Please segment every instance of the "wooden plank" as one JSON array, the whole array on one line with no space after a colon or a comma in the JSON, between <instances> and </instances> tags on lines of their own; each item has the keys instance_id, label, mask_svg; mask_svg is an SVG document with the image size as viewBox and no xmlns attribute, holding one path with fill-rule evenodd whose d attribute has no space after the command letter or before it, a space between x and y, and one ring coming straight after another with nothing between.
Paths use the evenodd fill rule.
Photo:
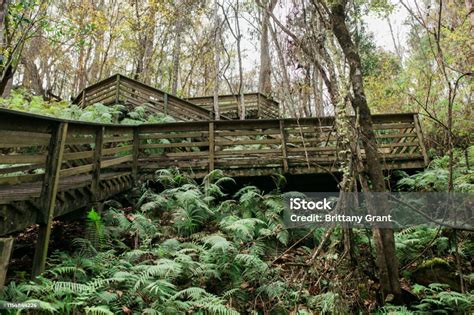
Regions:
<instances>
[{"instance_id":1,"label":"wooden plank","mask_svg":"<svg viewBox=\"0 0 474 315\"><path fill-rule=\"evenodd\" d=\"M180 158L178 157L188 158L205 157L209 155L208 151L199 151L195 152L186 152L166 153L153 155L153 154L146 157L160 156L164 156L168 158Z\"/></svg>"},{"instance_id":2,"label":"wooden plank","mask_svg":"<svg viewBox=\"0 0 474 315\"><path fill-rule=\"evenodd\" d=\"M132 163L132 177L135 184L139 183L138 182L138 168L139 148L140 145L139 130L137 126L136 128L134 128L133 138L133 142Z\"/></svg>"},{"instance_id":3,"label":"wooden plank","mask_svg":"<svg viewBox=\"0 0 474 315\"><path fill-rule=\"evenodd\" d=\"M237 140L227 141L217 141L215 144L219 146L236 145L252 145L259 144L263 145L270 144L281 144L281 140L279 139L270 139L250 140L245 140L235 139Z\"/></svg>"},{"instance_id":4,"label":"wooden plank","mask_svg":"<svg viewBox=\"0 0 474 315\"><path fill-rule=\"evenodd\" d=\"M208 139L209 143L209 172L213 171L214 170L215 156L215 142L214 135L215 137L214 130L214 124L215 123L211 122L209 124L209 135Z\"/></svg>"},{"instance_id":5,"label":"wooden plank","mask_svg":"<svg viewBox=\"0 0 474 315\"><path fill-rule=\"evenodd\" d=\"M64 153L63 156L63 161L67 161L81 159L92 158L94 155L94 151L82 151L80 152Z\"/></svg>"},{"instance_id":6,"label":"wooden plank","mask_svg":"<svg viewBox=\"0 0 474 315\"><path fill-rule=\"evenodd\" d=\"M187 142L175 143L155 144L142 144L140 145L140 149L161 148L177 148L196 147L202 147L206 146L207 147L209 143L208 141L205 142L203 141L199 142Z\"/></svg>"},{"instance_id":7,"label":"wooden plank","mask_svg":"<svg viewBox=\"0 0 474 315\"><path fill-rule=\"evenodd\" d=\"M119 104L120 98L120 75L117 74L116 78L116 82L115 91L116 92L115 97L115 103L118 104Z\"/></svg>"},{"instance_id":8,"label":"wooden plank","mask_svg":"<svg viewBox=\"0 0 474 315\"><path fill-rule=\"evenodd\" d=\"M91 189L92 197L92 202L97 202L100 196L100 187L101 165L104 139L105 127L100 127L96 130L95 141L95 145L93 158L92 175Z\"/></svg>"},{"instance_id":9,"label":"wooden plank","mask_svg":"<svg viewBox=\"0 0 474 315\"><path fill-rule=\"evenodd\" d=\"M281 146L282 153L283 169L285 173L288 172L289 168L288 163L287 146L286 141L286 135L284 125L284 121L280 119L279 124L280 128Z\"/></svg>"},{"instance_id":10,"label":"wooden plank","mask_svg":"<svg viewBox=\"0 0 474 315\"><path fill-rule=\"evenodd\" d=\"M287 145L287 152L291 153L295 153L302 152L302 153L307 152L336 152L336 147L306 147L308 148L299 147L293 148L295 147L288 147Z\"/></svg>"},{"instance_id":11,"label":"wooden plank","mask_svg":"<svg viewBox=\"0 0 474 315\"><path fill-rule=\"evenodd\" d=\"M200 131L202 132L194 132L174 133L173 134L167 133L143 134L140 134L139 137L142 140L162 139L166 139L187 138L197 138L206 137L208 136L208 132Z\"/></svg>"},{"instance_id":12,"label":"wooden plank","mask_svg":"<svg viewBox=\"0 0 474 315\"><path fill-rule=\"evenodd\" d=\"M0 185L19 185L17 184L36 182L42 181L44 174L29 174L25 175L19 175L4 177L0 177Z\"/></svg>"},{"instance_id":13,"label":"wooden plank","mask_svg":"<svg viewBox=\"0 0 474 315\"><path fill-rule=\"evenodd\" d=\"M60 172L61 177L65 177L87 173L91 172L93 168L93 164L89 164L85 165L81 165L81 166L64 169L63 168Z\"/></svg>"},{"instance_id":14,"label":"wooden plank","mask_svg":"<svg viewBox=\"0 0 474 315\"><path fill-rule=\"evenodd\" d=\"M164 114L167 115L168 115L168 94L166 93L165 92L163 96L164 108Z\"/></svg>"},{"instance_id":15,"label":"wooden plank","mask_svg":"<svg viewBox=\"0 0 474 315\"><path fill-rule=\"evenodd\" d=\"M0 238L0 291L2 291L4 287L7 272L13 246L13 241L14 239L10 237L11 238Z\"/></svg>"},{"instance_id":16,"label":"wooden plank","mask_svg":"<svg viewBox=\"0 0 474 315\"><path fill-rule=\"evenodd\" d=\"M232 131L220 130L216 130L216 135L223 136L244 136L265 135L279 135L280 133L279 129L268 129L264 130L246 130Z\"/></svg>"},{"instance_id":17,"label":"wooden plank","mask_svg":"<svg viewBox=\"0 0 474 315\"><path fill-rule=\"evenodd\" d=\"M94 138L92 137L77 137L73 138L69 138L68 137L67 142L68 146L70 144L78 145L83 144L85 145L94 143Z\"/></svg>"},{"instance_id":18,"label":"wooden plank","mask_svg":"<svg viewBox=\"0 0 474 315\"><path fill-rule=\"evenodd\" d=\"M127 162L132 161L132 155L128 155L128 156L121 157L107 160L102 161L101 166L101 168L105 168L119 164Z\"/></svg>"},{"instance_id":19,"label":"wooden plank","mask_svg":"<svg viewBox=\"0 0 474 315\"><path fill-rule=\"evenodd\" d=\"M0 130L0 148L17 147L23 147L48 145L50 138L49 134L40 133L26 132L12 131Z\"/></svg>"},{"instance_id":20,"label":"wooden plank","mask_svg":"<svg viewBox=\"0 0 474 315\"><path fill-rule=\"evenodd\" d=\"M44 168L44 164L29 164L25 165L21 165L4 168L0 168L0 174L8 174L18 172L24 172L37 169L40 168Z\"/></svg>"},{"instance_id":21,"label":"wooden plank","mask_svg":"<svg viewBox=\"0 0 474 315\"><path fill-rule=\"evenodd\" d=\"M233 150L219 151L215 152L215 156L220 156L218 157L225 156L245 156L251 154L256 154L263 155L267 154L280 153L281 155L281 149L259 149L255 150Z\"/></svg>"},{"instance_id":22,"label":"wooden plank","mask_svg":"<svg viewBox=\"0 0 474 315\"><path fill-rule=\"evenodd\" d=\"M104 156L111 155L123 152L131 151L132 150L134 146L132 145L128 145L124 146L120 146L113 148L103 149L102 153Z\"/></svg>"},{"instance_id":23,"label":"wooden plank","mask_svg":"<svg viewBox=\"0 0 474 315\"><path fill-rule=\"evenodd\" d=\"M41 164L46 162L47 156L46 154L24 155L17 155L13 154L11 155L0 155L0 164L25 164L30 163Z\"/></svg>"},{"instance_id":24,"label":"wooden plank","mask_svg":"<svg viewBox=\"0 0 474 315\"><path fill-rule=\"evenodd\" d=\"M386 129L390 130L395 129L399 129L412 128L415 126L411 123L396 123L392 124L390 123L386 123L384 124L374 124L373 129L376 130L381 130Z\"/></svg>"},{"instance_id":25,"label":"wooden plank","mask_svg":"<svg viewBox=\"0 0 474 315\"><path fill-rule=\"evenodd\" d=\"M32 275L33 279L44 271L47 255L52 222L54 217L54 210L56 202L56 196L58 188L60 175L61 163L63 156L64 148L66 141L68 123L62 122L53 131L51 138L46 166L46 170L41 191L41 202L43 211L39 216L39 225L38 236L35 253L33 261L33 266Z\"/></svg>"}]
</instances>

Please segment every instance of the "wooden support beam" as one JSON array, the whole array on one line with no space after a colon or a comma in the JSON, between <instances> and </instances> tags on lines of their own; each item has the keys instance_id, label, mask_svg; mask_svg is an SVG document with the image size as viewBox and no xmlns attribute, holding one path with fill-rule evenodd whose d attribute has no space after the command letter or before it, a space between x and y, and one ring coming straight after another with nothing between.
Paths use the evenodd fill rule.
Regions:
<instances>
[{"instance_id":1,"label":"wooden support beam","mask_svg":"<svg viewBox=\"0 0 474 315\"><path fill-rule=\"evenodd\" d=\"M139 131L138 127L135 127L133 131L133 139L132 160L132 177L135 185L137 184L138 180L138 168L139 150L140 142Z\"/></svg>"},{"instance_id":2,"label":"wooden support beam","mask_svg":"<svg viewBox=\"0 0 474 315\"><path fill-rule=\"evenodd\" d=\"M0 291L3 290L5 282L8 267L13 246L13 238L0 238Z\"/></svg>"},{"instance_id":3,"label":"wooden support beam","mask_svg":"<svg viewBox=\"0 0 474 315\"><path fill-rule=\"evenodd\" d=\"M53 130L48 150L48 155L45 169L45 173L41 193L41 202L43 211L38 219L39 227L38 236L33 264L32 277L36 277L44 271L45 267L52 224L54 217L54 212L59 181L61 165L67 134L68 122L62 122Z\"/></svg>"},{"instance_id":4,"label":"wooden support beam","mask_svg":"<svg viewBox=\"0 0 474 315\"><path fill-rule=\"evenodd\" d=\"M116 83L115 104L119 104L120 98L120 76L118 73L116 76Z\"/></svg>"},{"instance_id":5,"label":"wooden support beam","mask_svg":"<svg viewBox=\"0 0 474 315\"><path fill-rule=\"evenodd\" d=\"M80 107L84 108L85 107L86 107L85 101L86 97L86 92L85 88L82 92L82 99Z\"/></svg>"},{"instance_id":6,"label":"wooden support beam","mask_svg":"<svg viewBox=\"0 0 474 315\"><path fill-rule=\"evenodd\" d=\"M209 143L209 171L210 173L213 169L214 171L215 155L215 139L214 128L214 124L215 123L211 122L209 124L209 137L208 135Z\"/></svg>"},{"instance_id":7,"label":"wooden support beam","mask_svg":"<svg viewBox=\"0 0 474 315\"><path fill-rule=\"evenodd\" d=\"M163 97L164 107L164 111L165 115L168 115L168 94L166 93L164 93Z\"/></svg>"},{"instance_id":8,"label":"wooden support beam","mask_svg":"<svg viewBox=\"0 0 474 315\"><path fill-rule=\"evenodd\" d=\"M280 133L281 139L282 153L283 165L283 169L286 174L289 170L288 161L287 147L286 140L286 133L284 127L284 121L280 119L279 122Z\"/></svg>"},{"instance_id":9,"label":"wooden support beam","mask_svg":"<svg viewBox=\"0 0 474 315\"><path fill-rule=\"evenodd\" d=\"M99 127L96 131L95 139L94 158L93 162L92 179L91 187L92 197L92 202L95 203L100 199L100 179L101 165L103 149L104 135L105 131L105 127Z\"/></svg>"}]
</instances>

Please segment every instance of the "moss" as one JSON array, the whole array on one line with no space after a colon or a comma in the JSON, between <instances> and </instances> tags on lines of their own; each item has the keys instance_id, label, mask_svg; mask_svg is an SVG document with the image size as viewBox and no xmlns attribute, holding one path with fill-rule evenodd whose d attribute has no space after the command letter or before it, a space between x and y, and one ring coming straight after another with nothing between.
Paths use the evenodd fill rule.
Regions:
<instances>
[{"instance_id":1,"label":"moss","mask_svg":"<svg viewBox=\"0 0 474 315\"><path fill-rule=\"evenodd\" d=\"M424 261L417 269L419 270L424 269L430 269L434 267L442 266L449 267L449 263L447 260L437 257Z\"/></svg>"}]
</instances>

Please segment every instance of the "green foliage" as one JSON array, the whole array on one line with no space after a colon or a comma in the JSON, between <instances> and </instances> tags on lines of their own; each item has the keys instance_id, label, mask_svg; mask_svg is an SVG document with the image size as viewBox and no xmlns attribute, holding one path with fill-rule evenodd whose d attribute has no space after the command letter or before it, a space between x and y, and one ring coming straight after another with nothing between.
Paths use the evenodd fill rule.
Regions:
<instances>
[{"instance_id":1,"label":"green foliage","mask_svg":"<svg viewBox=\"0 0 474 315\"><path fill-rule=\"evenodd\" d=\"M107 106L98 103L82 108L72 104L68 101L44 101L41 96L35 96L22 89L17 89L12 91L9 98L0 98L0 107L14 110L23 111L35 114L43 115L66 119L93 122L122 124L129 125L134 125L142 123L159 123L172 122L175 120L168 116L148 113L143 106L135 106L132 111L128 111L124 106L119 104Z\"/></svg>"},{"instance_id":2,"label":"green foliage","mask_svg":"<svg viewBox=\"0 0 474 315\"><path fill-rule=\"evenodd\" d=\"M435 191L439 192L448 190L448 175L449 177L448 164L449 160L448 156L433 158L428 168L423 171L410 176L405 175L402 179L398 181L398 187L401 189L411 191ZM474 171L468 169L464 153L456 150L454 155L453 176L454 191L463 192L474 192Z\"/></svg>"},{"instance_id":3,"label":"green foliage","mask_svg":"<svg viewBox=\"0 0 474 315\"><path fill-rule=\"evenodd\" d=\"M272 308L276 314L292 313L299 304L298 314L341 314L350 312L353 301L348 301L348 296L341 288L348 285L339 279L340 256L337 249L340 244L340 232L335 230L324 255L316 260L315 265L323 265L323 273L304 263L325 233L325 229L315 229L313 236L292 253L295 266L302 265L302 269L292 269L293 265L272 264L273 259L309 231L289 231L284 228L282 195L278 193L265 194L253 186L244 187L236 193L233 201L225 192L223 184L233 184L233 180L225 176L219 171L214 171L200 184L174 170L160 170L156 176L165 188L159 193L148 186L141 188L142 194L132 212L113 209L106 210L100 214L91 208L87 216L87 224L95 234L74 240L75 253L55 252L48 261L49 269L34 282L10 283L0 295L0 300L19 302L31 300L41 301L43 309L52 313L116 314L128 309L133 313L154 314L232 314L261 313ZM430 266L449 253L452 249L446 238L439 236L433 241L437 231L429 228L409 228L396 233L397 252L402 264L409 262L430 244L424 264ZM448 291L444 289L431 292L425 289L416 291L423 300L418 308L431 310L440 302L446 310L467 309L471 296ZM370 242L363 230L354 230L354 240L360 248L367 247ZM293 281L292 277L303 270L309 270L308 283L303 286L299 280ZM379 309L379 313L408 313L407 309L387 307ZM319 287L315 293L310 293L314 286L317 279ZM333 272L338 276L326 279L326 275ZM96 246L96 238L105 239ZM471 253L466 249L466 258Z\"/></svg>"},{"instance_id":4,"label":"green foliage","mask_svg":"<svg viewBox=\"0 0 474 315\"><path fill-rule=\"evenodd\" d=\"M458 292L445 290L450 286L437 283L432 283L427 287L420 285L414 285L414 292L418 294L422 297L421 303L415 306L416 309L425 312L433 312L447 314L467 312L472 309L472 305L474 304L474 295L469 293L463 294Z\"/></svg>"}]
</instances>

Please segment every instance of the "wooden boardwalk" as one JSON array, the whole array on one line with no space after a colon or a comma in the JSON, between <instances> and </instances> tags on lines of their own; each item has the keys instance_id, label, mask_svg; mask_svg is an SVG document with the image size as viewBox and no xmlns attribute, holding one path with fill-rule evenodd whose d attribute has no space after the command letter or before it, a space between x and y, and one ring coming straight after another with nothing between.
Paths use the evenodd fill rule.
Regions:
<instances>
[{"instance_id":1,"label":"wooden boardwalk","mask_svg":"<svg viewBox=\"0 0 474 315\"><path fill-rule=\"evenodd\" d=\"M0 184L0 235L11 233L39 221L45 207L45 195L54 185L50 180L57 180L57 187L51 193L55 202L53 218L107 198L130 188L141 178L149 178L158 169L176 167L194 177L202 177L213 169L221 169L229 176L258 176L276 173L289 174L314 174L338 171L337 143L332 118L279 119L269 120L179 122L164 124L145 124L137 126L108 125L62 120L0 109ZM386 170L423 168L428 162L416 113L390 115L374 115L374 121L383 165ZM63 136L57 134L61 127L66 129ZM62 162L54 167L60 153ZM363 159L365 152L359 150Z\"/></svg>"},{"instance_id":2,"label":"wooden boardwalk","mask_svg":"<svg viewBox=\"0 0 474 315\"><path fill-rule=\"evenodd\" d=\"M80 107L84 107L99 103L106 105L122 104L131 109L137 106L142 106L151 113L167 115L173 118L177 121L199 121L212 120L215 116L213 110L213 96L206 96L183 99L122 75L117 74L87 87L80 92L72 102ZM279 118L279 103L259 93L245 93L244 98L246 113L246 118L250 119L267 118ZM220 120L238 119L238 104L240 100L240 95L219 95Z\"/></svg>"},{"instance_id":3,"label":"wooden boardwalk","mask_svg":"<svg viewBox=\"0 0 474 315\"><path fill-rule=\"evenodd\" d=\"M213 169L220 169L229 176L259 176L277 173L286 174L314 174L338 171L337 141L333 118L280 119L200 121L159 124L145 124L133 126L89 123L63 120L8 110L0 109L0 236L23 230L31 224L39 224L38 241L34 261L33 275L38 275L44 268L53 219L78 209L89 207L131 188L141 179L151 178L158 169L175 167L195 178L201 178ZM417 114L374 115L373 120L384 170L425 168L428 161ZM364 151L359 148L360 157L364 159ZM354 145L357 138L354 134Z\"/></svg>"},{"instance_id":4,"label":"wooden boardwalk","mask_svg":"<svg viewBox=\"0 0 474 315\"><path fill-rule=\"evenodd\" d=\"M81 91L73 101L73 104L84 107L99 103L106 105L122 104L130 109L137 106L142 106L151 113L158 114L163 114L172 117L178 121L185 121L208 120L213 119L214 115L213 111L150 86L122 75L117 74L87 87ZM227 120L228 119L225 115L221 115L221 119Z\"/></svg>"}]
</instances>

